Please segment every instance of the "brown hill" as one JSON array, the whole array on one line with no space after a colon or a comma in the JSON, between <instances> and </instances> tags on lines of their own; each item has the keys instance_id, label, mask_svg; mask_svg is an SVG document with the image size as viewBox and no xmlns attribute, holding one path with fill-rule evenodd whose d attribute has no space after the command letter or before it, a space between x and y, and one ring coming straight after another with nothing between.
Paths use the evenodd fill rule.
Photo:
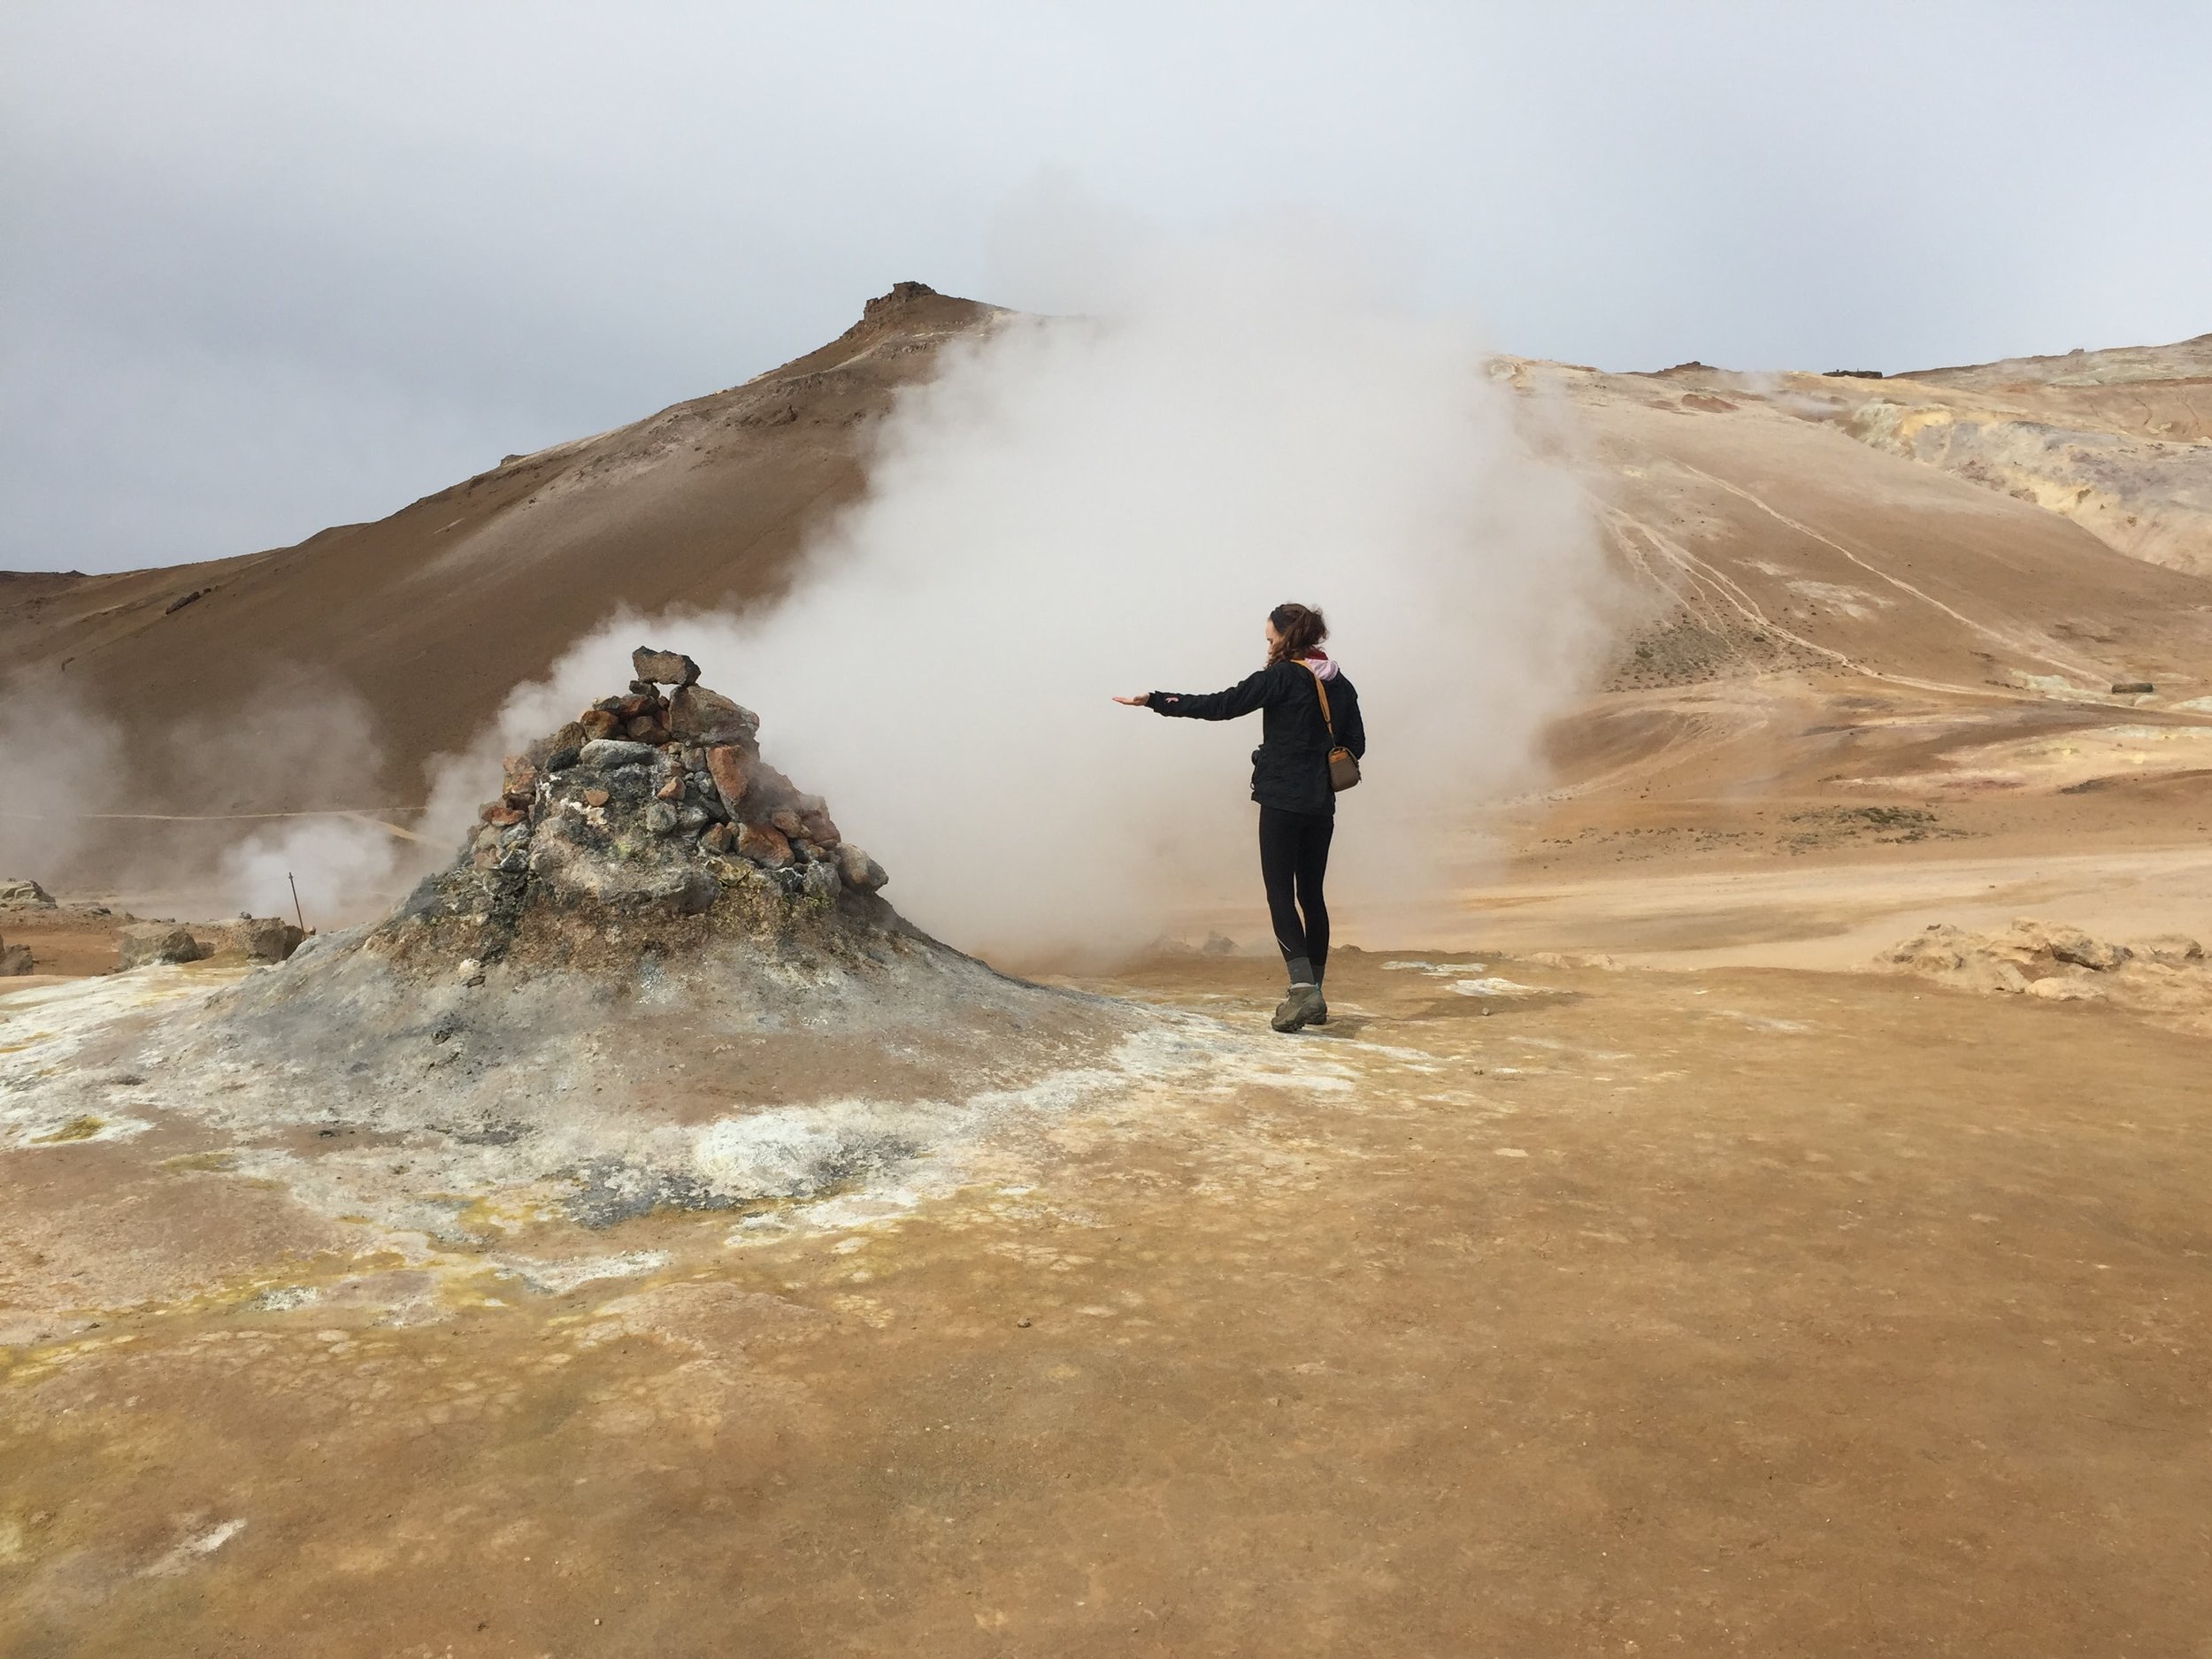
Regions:
<instances>
[{"instance_id":1,"label":"brown hill","mask_svg":"<svg viewBox=\"0 0 2212 1659\"><path fill-rule=\"evenodd\" d=\"M357 805L420 798L419 759L465 740L455 710L488 708L616 607L742 606L777 592L810 527L861 488L866 432L901 387L924 377L944 341L986 322L995 308L900 282L836 342L733 388L676 405L627 426L519 457L415 503L378 523L332 527L294 547L198 565L101 575L0 573L0 667L53 671L73 700L88 699L136 730L181 720L225 721L273 679L298 666L358 692L373 713L393 762L388 776L355 780L346 800L233 795L212 811ZM188 810L191 780L176 779L168 798Z\"/></svg>"},{"instance_id":2,"label":"brown hill","mask_svg":"<svg viewBox=\"0 0 2212 1659\"><path fill-rule=\"evenodd\" d=\"M1646 610L1606 686L1555 733L1558 788L1517 810L1524 852L1541 870L1663 852L1714 857L1983 834L2185 839L2212 817L2212 559L2196 526L2211 449L2200 413L2212 336L2185 343L1890 377L1736 374L1696 365L1640 376L1507 359L1494 366L1540 410L1566 408L1561 439ZM902 282L835 342L749 381L608 433L515 458L373 524L330 529L296 547L193 566L104 576L0 575L0 666L48 672L71 704L105 707L136 743L140 802L177 814L403 807L424 799L421 758L465 743L466 719L619 608L746 607L779 592L810 530L862 488L871 426L960 333L987 326L997 309ZM180 722L221 726L290 667L358 692L382 741L380 770L181 766L154 740ZM1876 836L1901 810L1924 833Z\"/></svg>"}]
</instances>

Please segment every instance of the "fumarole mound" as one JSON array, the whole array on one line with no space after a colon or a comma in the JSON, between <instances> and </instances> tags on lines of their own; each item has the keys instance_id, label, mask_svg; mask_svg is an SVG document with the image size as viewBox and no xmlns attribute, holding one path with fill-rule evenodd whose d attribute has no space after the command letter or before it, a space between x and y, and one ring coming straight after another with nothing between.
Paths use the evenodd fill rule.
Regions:
<instances>
[{"instance_id":1,"label":"fumarole mound","mask_svg":"<svg viewBox=\"0 0 2212 1659\"><path fill-rule=\"evenodd\" d=\"M902 1167L1009 1116L1117 1086L1158 1038L1159 1018L1125 1004L1014 980L920 933L879 896L885 872L759 752L757 717L701 685L689 657L640 649L633 685L505 763L503 787L462 852L380 925L311 941L288 962L249 977L53 1086L52 1112L86 1110L61 1094L101 1089L100 1063L158 1079L163 1105L214 1123L242 1161L331 1214L357 1213L446 1237L471 1233L484 1201L601 1224L661 1206L713 1208L805 1194Z\"/></svg>"},{"instance_id":2,"label":"fumarole mound","mask_svg":"<svg viewBox=\"0 0 2212 1659\"><path fill-rule=\"evenodd\" d=\"M631 970L736 938L790 962L828 957L855 966L882 962L888 940L919 940L876 894L887 881L884 871L857 846L845 841L820 797L806 795L760 757L757 715L698 683L699 666L685 655L640 648L627 694L601 699L573 721L505 761L503 793L481 809L482 827L451 868L426 880L396 915L373 933L365 948L405 968L434 972L462 962Z\"/></svg>"}]
</instances>

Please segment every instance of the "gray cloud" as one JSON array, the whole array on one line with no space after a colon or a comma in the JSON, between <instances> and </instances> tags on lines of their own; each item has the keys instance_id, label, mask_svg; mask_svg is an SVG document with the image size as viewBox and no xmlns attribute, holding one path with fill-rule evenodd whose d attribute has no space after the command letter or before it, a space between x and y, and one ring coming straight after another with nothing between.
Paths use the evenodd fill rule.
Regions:
<instances>
[{"instance_id":1,"label":"gray cloud","mask_svg":"<svg viewBox=\"0 0 2212 1659\"><path fill-rule=\"evenodd\" d=\"M1429 303L1476 317L1506 349L1632 368L1695 357L1740 366L1903 366L2185 335L2212 326L2212 227L2200 200L2212 109L2194 81L2212 53L2212 13L2189 6L1959 5L104 5L17 4L0 23L0 566L111 568L245 551L384 511L515 451L604 427L747 376L838 333L867 296L902 276L1020 305L1050 297L1052 273L994 267L993 223L1041 174L1058 169L1149 220L1196 227L1284 206L1350 222L1423 275Z\"/></svg>"}]
</instances>

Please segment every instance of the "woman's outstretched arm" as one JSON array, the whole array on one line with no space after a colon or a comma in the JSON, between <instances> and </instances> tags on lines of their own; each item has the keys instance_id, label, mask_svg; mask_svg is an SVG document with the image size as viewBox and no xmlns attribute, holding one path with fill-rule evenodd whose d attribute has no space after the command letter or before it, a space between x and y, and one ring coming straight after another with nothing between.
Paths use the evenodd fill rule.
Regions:
<instances>
[{"instance_id":1,"label":"woman's outstretched arm","mask_svg":"<svg viewBox=\"0 0 2212 1659\"><path fill-rule=\"evenodd\" d=\"M1164 716L1216 720L1233 719L1266 705L1278 682L1271 669L1262 669L1231 688L1210 694L1148 693L1143 700L1144 705Z\"/></svg>"}]
</instances>

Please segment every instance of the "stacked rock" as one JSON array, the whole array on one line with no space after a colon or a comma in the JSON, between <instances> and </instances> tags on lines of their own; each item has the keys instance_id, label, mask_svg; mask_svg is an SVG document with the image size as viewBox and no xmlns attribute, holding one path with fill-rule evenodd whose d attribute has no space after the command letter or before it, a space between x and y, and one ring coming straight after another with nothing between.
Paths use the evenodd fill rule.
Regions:
<instances>
[{"instance_id":1,"label":"stacked rock","mask_svg":"<svg viewBox=\"0 0 2212 1659\"><path fill-rule=\"evenodd\" d=\"M638 830L669 849L693 852L710 866L717 860L742 860L774 875L788 891L832 899L841 887L872 894L887 884L886 872L863 849L843 839L821 797L805 794L759 755L757 715L701 684L698 664L681 653L641 648L633 652L634 678L626 694L600 699L566 726L503 761L503 792L482 807L472 861L477 871L520 870L529 862L534 829L553 817L565 833L618 843L626 831Z\"/></svg>"}]
</instances>

